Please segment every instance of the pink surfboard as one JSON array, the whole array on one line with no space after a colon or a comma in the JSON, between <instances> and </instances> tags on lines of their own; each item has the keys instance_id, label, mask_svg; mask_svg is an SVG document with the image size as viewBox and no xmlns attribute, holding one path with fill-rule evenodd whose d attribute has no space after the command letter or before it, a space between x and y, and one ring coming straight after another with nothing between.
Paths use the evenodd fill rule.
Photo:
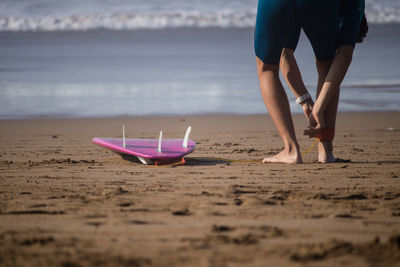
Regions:
<instances>
[{"instance_id":1,"label":"pink surfboard","mask_svg":"<svg viewBox=\"0 0 400 267\"><path fill-rule=\"evenodd\" d=\"M122 155L128 155L135 156L144 164L159 164L183 161L184 156L194 151L196 144L193 140L187 140L191 130L190 126L187 131L184 139L168 139L162 140L162 132L160 132L160 139L125 139L124 128L123 131L123 138L102 138L96 137L91 140L96 144Z\"/></svg>"}]
</instances>

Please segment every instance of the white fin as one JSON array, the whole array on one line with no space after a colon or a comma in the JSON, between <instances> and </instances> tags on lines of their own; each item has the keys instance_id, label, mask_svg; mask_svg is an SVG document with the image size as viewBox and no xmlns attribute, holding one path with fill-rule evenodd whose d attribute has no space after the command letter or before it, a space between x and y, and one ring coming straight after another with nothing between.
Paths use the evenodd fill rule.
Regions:
<instances>
[{"instance_id":1,"label":"white fin","mask_svg":"<svg viewBox=\"0 0 400 267\"><path fill-rule=\"evenodd\" d=\"M122 134L123 140L123 147L125 148L126 147L125 138L125 129L123 124L122 128L123 136Z\"/></svg>"},{"instance_id":2,"label":"white fin","mask_svg":"<svg viewBox=\"0 0 400 267\"><path fill-rule=\"evenodd\" d=\"M191 127L190 125L187 129L186 134L185 134L183 142L182 147L187 148L188 143L188 139L191 132Z\"/></svg>"},{"instance_id":3,"label":"white fin","mask_svg":"<svg viewBox=\"0 0 400 267\"><path fill-rule=\"evenodd\" d=\"M149 159L145 158L137 156L137 157L140 161L142 163L146 165L149 165L153 162Z\"/></svg>"},{"instance_id":4,"label":"white fin","mask_svg":"<svg viewBox=\"0 0 400 267\"><path fill-rule=\"evenodd\" d=\"M159 139L158 142L158 146L157 151L160 153L162 153L161 148L162 135L162 131L160 131Z\"/></svg>"}]
</instances>

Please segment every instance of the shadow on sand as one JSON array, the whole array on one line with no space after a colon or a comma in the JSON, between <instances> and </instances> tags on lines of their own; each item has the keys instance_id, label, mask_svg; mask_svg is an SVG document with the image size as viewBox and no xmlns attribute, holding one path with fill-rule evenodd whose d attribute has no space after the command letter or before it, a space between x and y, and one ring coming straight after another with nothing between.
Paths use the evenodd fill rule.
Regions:
<instances>
[{"instance_id":1,"label":"shadow on sand","mask_svg":"<svg viewBox=\"0 0 400 267\"><path fill-rule=\"evenodd\" d=\"M231 163L230 161L222 159L206 158L185 157L185 162L184 166L214 166L220 164L230 165ZM123 159L131 162L134 163L142 165L142 164L139 159L135 156L123 154L119 154ZM175 162L166 162L165 164L161 164L158 166L172 166L170 167L179 166L179 161Z\"/></svg>"}]
</instances>

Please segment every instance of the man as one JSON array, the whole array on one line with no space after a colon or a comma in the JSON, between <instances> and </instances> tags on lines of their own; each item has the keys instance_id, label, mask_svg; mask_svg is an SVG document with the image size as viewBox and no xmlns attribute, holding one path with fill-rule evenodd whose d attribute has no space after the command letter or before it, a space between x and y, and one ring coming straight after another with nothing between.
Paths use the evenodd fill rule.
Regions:
<instances>
[{"instance_id":1,"label":"man","mask_svg":"<svg viewBox=\"0 0 400 267\"><path fill-rule=\"evenodd\" d=\"M304 132L311 137L318 137L320 142L319 145L319 162L324 163L341 162L342 160L333 156L333 146L332 144L334 137L340 85L351 63L354 48L356 42L361 42L366 35L368 28L367 22L364 14L365 0L340 0L340 13L339 33L337 43L337 52L330 67L324 65L317 62L317 68L319 76L317 90L317 100L315 105L305 87L293 53L297 45L300 33L300 27L293 28L289 35L282 52L280 66L282 73L293 92L296 95L298 104L301 104L307 118L310 118L311 127Z\"/></svg>"},{"instance_id":2,"label":"man","mask_svg":"<svg viewBox=\"0 0 400 267\"><path fill-rule=\"evenodd\" d=\"M285 43L291 30L300 25L303 29L311 43L317 60L317 64L321 64L326 71L320 75L324 81L328 71L336 50L336 42L338 34L339 14L339 0L259 0L258 5L255 33L255 51L257 58L257 68L261 91L264 102L273 120L284 143L284 150L272 157L265 157L263 163L285 163L294 164L303 162L300 152L299 145L296 139L288 101L287 97L279 77L279 68L280 56Z\"/></svg>"}]
</instances>

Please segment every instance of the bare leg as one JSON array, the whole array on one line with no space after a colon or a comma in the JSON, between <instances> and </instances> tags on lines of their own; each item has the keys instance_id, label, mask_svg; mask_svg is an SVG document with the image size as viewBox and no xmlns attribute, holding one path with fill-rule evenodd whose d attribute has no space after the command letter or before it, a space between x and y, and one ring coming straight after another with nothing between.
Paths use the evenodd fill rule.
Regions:
<instances>
[{"instance_id":1,"label":"bare leg","mask_svg":"<svg viewBox=\"0 0 400 267\"><path fill-rule=\"evenodd\" d=\"M332 64L332 61L323 61L325 62L316 61L317 70L318 72L317 95L317 100L320 96L320 93L325 81L327 75ZM333 156L333 151L332 142L320 142L318 145L318 158L319 162L324 162L322 163L331 162L335 160ZM320 114L319 112L317 121L319 121L319 126L320 128L324 128L327 120L325 113ZM315 116L317 115L312 114Z\"/></svg>"},{"instance_id":2,"label":"bare leg","mask_svg":"<svg viewBox=\"0 0 400 267\"><path fill-rule=\"evenodd\" d=\"M319 80L317 93L318 97L313 110L313 114L317 121L319 120L323 123L319 126L322 128L325 127L334 128L336 123L337 110L340 90L340 85L347 71L352 59L353 50L353 46L340 46L338 51L330 68L326 76L322 85L321 85ZM319 144L319 161L325 163L333 162L336 160L333 154L333 147L332 142L323 142ZM325 66L320 67L322 72L325 72ZM317 62L317 69L319 64Z\"/></svg>"},{"instance_id":3,"label":"bare leg","mask_svg":"<svg viewBox=\"0 0 400 267\"><path fill-rule=\"evenodd\" d=\"M303 163L295 134L288 101L286 94L279 78L279 66L276 66L263 63L260 59L257 58L257 67L261 91L265 104L271 117L275 124L284 143L284 150L272 157L264 158L263 163L288 163L292 164L299 163Z\"/></svg>"}]
</instances>

